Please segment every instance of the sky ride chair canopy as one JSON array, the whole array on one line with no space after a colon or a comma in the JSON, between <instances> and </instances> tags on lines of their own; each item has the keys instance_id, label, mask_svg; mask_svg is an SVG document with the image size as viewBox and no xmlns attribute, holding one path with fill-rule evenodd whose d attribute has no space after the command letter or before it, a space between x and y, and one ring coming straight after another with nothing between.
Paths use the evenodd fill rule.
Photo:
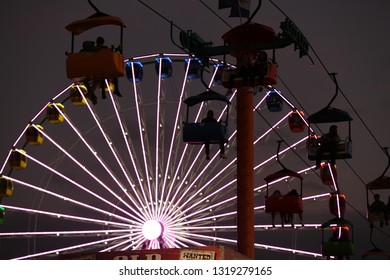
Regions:
<instances>
[{"instance_id":1,"label":"sky ride chair canopy","mask_svg":"<svg viewBox=\"0 0 390 280\"><path fill-rule=\"evenodd\" d=\"M295 172L285 168L275 173L271 174L264 178L267 184L266 187L265 210L266 213L303 213L302 188L302 183L303 177L299 174ZM291 195L287 194L277 197L268 195L269 191L269 183L283 178L287 176L297 178L300 180L300 193L296 196Z\"/></svg>"},{"instance_id":2,"label":"sky ride chair canopy","mask_svg":"<svg viewBox=\"0 0 390 280\"><path fill-rule=\"evenodd\" d=\"M189 97L183 101L187 106L187 114L186 119L183 123L183 142L190 144L203 144L208 143L212 144L219 143L228 143L228 115L230 102L227 97L211 90L209 90L200 94ZM189 112L190 108L200 103L209 101L218 101L226 103L227 108L226 113L227 111L226 119L225 121L211 122L189 122Z\"/></svg>"},{"instance_id":3,"label":"sky ride chair canopy","mask_svg":"<svg viewBox=\"0 0 390 280\"><path fill-rule=\"evenodd\" d=\"M72 33L71 52L67 52L66 69L68 78L76 82L92 80L100 80L120 77L124 75L124 60L122 52L123 42L123 29L125 26L121 19L117 17L108 15L100 12L98 12L87 18L75 21L64 27ZM75 35L79 35L86 31L104 25L112 25L120 27L120 42L117 49L109 48L103 48L96 51L89 48L83 49L79 52L74 52L74 39ZM87 47L88 44L83 44L83 47Z\"/></svg>"},{"instance_id":4,"label":"sky ride chair canopy","mask_svg":"<svg viewBox=\"0 0 390 280\"><path fill-rule=\"evenodd\" d=\"M347 159L352 158L352 148L351 127L351 123L352 119L348 112L335 108L328 106L321 110L309 116L307 119L310 127L310 123L318 124L322 124L327 123L332 124L342 122L348 122L348 135L346 139L341 141L337 145L337 151L335 155L335 159ZM308 156L309 160L317 160L318 154L317 154L320 147L320 136L312 135L309 135L307 146L308 150ZM331 159L331 155L328 151L324 151L321 156L321 160L327 160ZM308 133L310 134L310 128Z\"/></svg>"},{"instance_id":5,"label":"sky ride chair canopy","mask_svg":"<svg viewBox=\"0 0 390 280\"><path fill-rule=\"evenodd\" d=\"M366 193L367 213L367 217L370 222L381 221L386 220L386 217L382 217L379 215L375 213L370 213L369 208L370 207L369 198L370 195L369 192L374 190L378 191L378 190L382 191L390 190L390 177L389 177L385 175L388 170L390 166L390 156L388 151L389 147L385 147L381 149L383 149L387 157L388 161L387 166L379 177L372 181L367 184L366 185ZM390 213L383 213L384 215L388 215L388 220L390 217ZM390 191L388 191L388 195L389 193Z\"/></svg>"},{"instance_id":6,"label":"sky ride chair canopy","mask_svg":"<svg viewBox=\"0 0 390 280\"><path fill-rule=\"evenodd\" d=\"M276 172L265 177L264 179L266 182L265 212L268 213L284 213L291 214L296 213L300 214L300 218L303 211L303 203L302 199L303 183L303 178L300 174L285 167L281 162L279 158L279 154L281 143L283 141L278 141L277 156L277 160L282 169ZM288 193L284 195L277 196L273 195L269 196L269 184L272 182L283 179L283 178L288 177L298 178L300 181L300 193L296 192L293 190Z\"/></svg>"}]
</instances>

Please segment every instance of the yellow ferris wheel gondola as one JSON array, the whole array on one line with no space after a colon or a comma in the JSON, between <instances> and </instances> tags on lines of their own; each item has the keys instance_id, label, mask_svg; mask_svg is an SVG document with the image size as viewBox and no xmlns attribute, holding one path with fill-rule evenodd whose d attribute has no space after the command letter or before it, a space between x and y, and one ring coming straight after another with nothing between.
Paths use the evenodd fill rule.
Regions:
<instances>
[{"instance_id":1,"label":"yellow ferris wheel gondola","mask_svg":"<svg viewBox=\"0 0 390 280\"><path fill-rule=\"evenodd\" d=\"M124 67L122 50L123 34L123 29L125 25L119 17L111 16L101 12L89 1L88 1L97 12L88 18L74 21L65 27L72 34L71 51L66 53L67 57L66 64L67 77L72 80L78 82L92 80L101 80L115 78L124 76ZM78 52L74 52L74 43L75 35L79 35L87 30L105 25L114 25L120 27L120 42L117 48L102 48L98 50L94 47L94 42L90 41L84 41L82 50Z\"/></svg>"}]
</instances>

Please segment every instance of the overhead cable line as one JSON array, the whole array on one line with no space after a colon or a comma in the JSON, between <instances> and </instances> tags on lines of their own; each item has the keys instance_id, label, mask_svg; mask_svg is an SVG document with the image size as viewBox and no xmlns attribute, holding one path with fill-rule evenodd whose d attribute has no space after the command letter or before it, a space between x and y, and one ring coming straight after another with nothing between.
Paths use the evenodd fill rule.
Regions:
<instances>
[{"instance_id":1,"label":"overhead cable line","mask_svg":"<svg viewBox=\"0 0 390 280\"><path fill-rule=\"evenodd\" d=\"M340 93L341 93L347 102L355 113L374 140L383 152L382 147L383 147L379 142L360 115L349 100L345 94L339 86L338 89ZM329 76L334 83L335 81L332 77L332 73L328 71L327 67L325 65L309 41L308 43L310 48L319 62L320 64ZM271 0L269 0L270 3L285 16L289 18L287 14L282 10Z\"/></svg>"}]
</instances>

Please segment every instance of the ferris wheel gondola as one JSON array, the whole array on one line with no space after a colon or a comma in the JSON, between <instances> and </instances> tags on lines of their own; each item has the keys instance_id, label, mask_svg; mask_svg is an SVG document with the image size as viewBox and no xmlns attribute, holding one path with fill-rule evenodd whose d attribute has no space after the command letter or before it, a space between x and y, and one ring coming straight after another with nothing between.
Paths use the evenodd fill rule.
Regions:
<instances>
[{"instance_id":1,"label":"ferris wheel gondola","mask_svg":"<svg viewBox=\"0 0 390 280\"><path fill-rule=\"evenodd\" d=\"M353 226L351 222L342 218L335 218L326 222L321 225L322 231L322 254L328 258L332 257L336 257L338 259L349 259L352 254L353 256L355 249L353 239ZM327 228L332 228L332 236L326 240L326 235L324 230Z\"/></svg>"}]
</instances>

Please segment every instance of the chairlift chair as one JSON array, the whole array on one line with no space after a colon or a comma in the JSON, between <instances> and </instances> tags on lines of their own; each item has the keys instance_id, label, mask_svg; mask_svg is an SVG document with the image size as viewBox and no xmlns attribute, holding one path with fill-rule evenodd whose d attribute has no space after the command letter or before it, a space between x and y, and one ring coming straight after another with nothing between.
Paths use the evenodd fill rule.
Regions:
<instances>
[{"instance_id":1,"label":"chairlift chair","mask_svg":"<svg viewBox=\"0 0 390 280\"><path fill-rule=\"evenodd\" d=\"M187 112L186 119L183 123L183 141L188 144L203 144L207 143L214 144L223 142L224 143L228 143L228 115L230 102L227 97L210 90L194 96L189 97L183 101L187 106ZM202 102L206 102L209 101L218 101L226 103L226 106L228 106L227 110L226 120L217 122L209 122L205 123L199 122L194 123L189 121L189 114L190 108Z\"/></svg>"},{"instance_id":2,"label":"chairlift chair","mask_svg":"<svg viewBox=\"0 0 390 280\"><path fill-rule=\"evenodd\" d=\"M64 27L72 33L71 47L71 51L66 53L67 57L66 62L67 77L73 81L77 82L91 80L102 80L124 76L124 59L122 53L123 32L124 24L119 17L112 16L99 12L98 12L87 18L75 21ZM90 29L106 25L114 25L120 27L120 41L118 49L106 48L96 51L89 48L83 49L79 52L75 52L74 47L74 42L75 36L80 34ZM83 47L88 47L85 43Z\"/></svg>"}]
</instances>

